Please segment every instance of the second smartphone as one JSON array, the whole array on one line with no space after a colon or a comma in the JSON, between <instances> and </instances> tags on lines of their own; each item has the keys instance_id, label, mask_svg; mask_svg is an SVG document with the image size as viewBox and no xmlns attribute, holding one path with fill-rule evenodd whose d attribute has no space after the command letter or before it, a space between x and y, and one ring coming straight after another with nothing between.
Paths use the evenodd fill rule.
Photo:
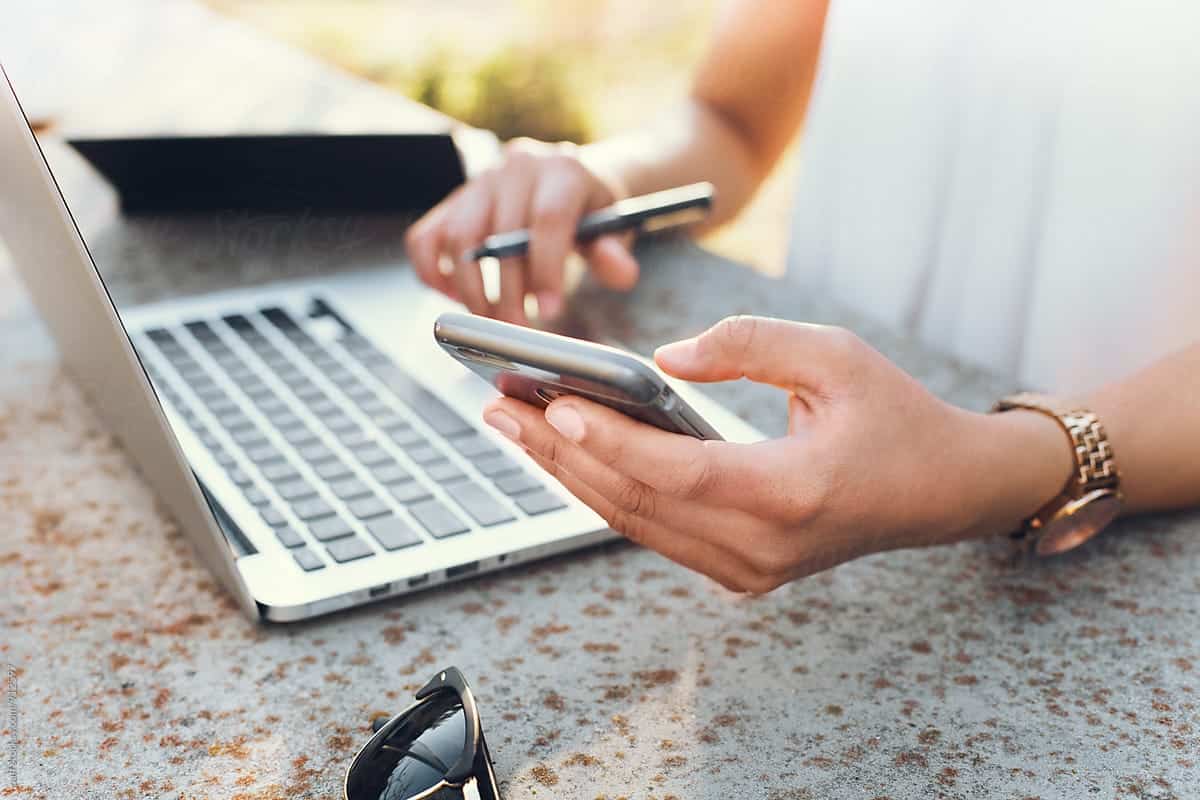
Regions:
<instances>
[{"instance_id":1,"label":"second smartphone","mask_svg":"<svg viewBox=\"0 0 1200 800\"><path fill-rule=\"evenodd\" d=\"M607 406L636 419L667 431L704 439L721 440L721 435L678 395L655 369L629 353L610 347L468 314L446 312L436 320L434 338L446 352L508 396L543 408L562 395L575 395Z\"/></svg>"}]
</instances>

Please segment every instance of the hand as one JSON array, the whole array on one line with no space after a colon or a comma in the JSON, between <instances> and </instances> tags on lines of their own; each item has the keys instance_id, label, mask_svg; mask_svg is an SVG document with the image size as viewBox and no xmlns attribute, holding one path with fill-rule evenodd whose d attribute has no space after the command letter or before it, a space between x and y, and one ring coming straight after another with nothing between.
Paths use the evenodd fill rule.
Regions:
<instances>
[{"instance_id":1,"label":"hand","mask_svg":"<svg viewBox=\"0 0 1200 800\"><path fill-rule=\"evenodd\" d=\"M656 363L669 374L692 381L725 381L746 377L788 392L789 435L755 444L704 441L664 432L581 398L558 398L543 412L519 401L502 397L485 408L485 421L525 447L535 460L622 534L735 590L760 593L867 553L1008 532L1061 489L1073 463L1062 434L1053 421L1034 413L974 414L943 402L857 337L842 329L750 317L726 319L700 336L658 349Z\"/></svg>"},{"instance_id":2,"label":"hand","mask_svg":"<svg viewBox=\"0 0 1200 800\"><path fill-rule=\"evenodd\" d=\"M578 148L567 143L556 145L521 138L508 145L504 162L460 187L411 227L406 238L406 252L423 282L464 303L473 312L527 325L525 298L529 292L537 296L539 317L554 318L563 306L563 272L566 256L577 247L574 238L578 220L587 212L609 205L617 199L609 185L581 162ZM463 255L480 245L489 234L527 228L532 231L528 257L501 259L499 301L494 307L486 296L479 265ZM630 251L630 236L603 236L579 248L600 283L615 289L630 289L638 279L638 266Z\"/></svg>"}]
</instances>

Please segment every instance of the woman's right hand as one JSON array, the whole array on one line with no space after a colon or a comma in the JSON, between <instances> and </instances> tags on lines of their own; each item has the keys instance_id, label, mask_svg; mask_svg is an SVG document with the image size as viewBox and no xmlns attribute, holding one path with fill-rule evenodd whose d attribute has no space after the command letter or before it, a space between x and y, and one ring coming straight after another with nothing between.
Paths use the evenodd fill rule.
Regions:
<instances>
[{"instance_id":1,"label":"woman's right hand","mask_svg":"<svg viewBox=\"0 0 1200 800\"><path fill-rule=\"evenodd\" d=\"M579 250L600 283L615 289L631 289L638 279L638 266L630 250L630 236L608 235L578 246L573 239L579 219L586 213L615 202L614 190L581 161L577 147L571 144L552 144L521 138L507 145L503 162L459 187L411 227L406 236L407 254L423 282L464 303L472 312L526 325L525 296L532 293L537 299L539 318L554 318L563 308L564 263L571 250ZM501 259L499 303L488 302L479 264L468 256L488 235L525 228L532 232L528 256Z\"/></svg>"}]
</instances>

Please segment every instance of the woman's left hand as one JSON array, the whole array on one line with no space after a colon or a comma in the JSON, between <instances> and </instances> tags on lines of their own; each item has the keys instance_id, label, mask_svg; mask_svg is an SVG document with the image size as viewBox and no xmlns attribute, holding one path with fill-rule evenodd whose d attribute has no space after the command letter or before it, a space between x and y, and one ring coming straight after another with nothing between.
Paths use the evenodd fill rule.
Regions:
<instances>
[{"instance_id":1,"label":"woman's left hand","mask_svg":"<svg viewBox=\"0 0 1200 800\"><path fill-rule=\"evenodd\" d=\"M697 337L659 348L655 360L668 374L690 381L725 381L746 377L788 392L788 436L752 444L707 441L665 432L578 397L559 398L544 411L508 397L495 400L483 413L488 423L523 446L536 461L622 534L737 591L758 593L871 552L941 543L1012 530L1060 490L1073 464L1063 434L1050 419L1027 411L982 416L941 401L875 350L844 329L752 317L728 318Z\"/></svg>"}]
</instances>

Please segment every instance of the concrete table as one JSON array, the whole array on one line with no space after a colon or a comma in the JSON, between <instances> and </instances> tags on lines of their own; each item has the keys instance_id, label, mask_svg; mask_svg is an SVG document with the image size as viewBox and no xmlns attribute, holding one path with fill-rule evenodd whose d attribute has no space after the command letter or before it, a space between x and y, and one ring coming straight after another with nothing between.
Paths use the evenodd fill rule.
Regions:
<instances>
[{"instance_id":1,"label":"concrete table","mask_svg":"<svg viewBox=\"0 0 1200 800\"><path fill-rule=\"evenodd\" d=\"M650 552L618 544L291 627L248 623L214 584L57 364L56 353L8 267L0 267L0 654L7 705L0 716L0 797L326 798L338 795L343 770L377 712L398 709L437 667L455 663L473 683L507 798L658 798L1195 797L1200 791L1200 516L1188 514L1127 520L1084 548L1052 561L1015 565L1002 544L985 542L868 557L753 600L737 597ZM240 217L211 220L121 220L95 179L50 145L115 297L130 301L333 269L398 267L402 220ZM630 296L583 285L571 302L571 329L596 338L615 338L643 351L733 313L752 312L849 325L942 396L978 410L1012 386L892 335L818 297L807 297L684 242L667 240L643 247L644 280ZM768 433L782 432L785 406L778 391L734 383L712 391Z\"/></svg>"}]
</instances>

